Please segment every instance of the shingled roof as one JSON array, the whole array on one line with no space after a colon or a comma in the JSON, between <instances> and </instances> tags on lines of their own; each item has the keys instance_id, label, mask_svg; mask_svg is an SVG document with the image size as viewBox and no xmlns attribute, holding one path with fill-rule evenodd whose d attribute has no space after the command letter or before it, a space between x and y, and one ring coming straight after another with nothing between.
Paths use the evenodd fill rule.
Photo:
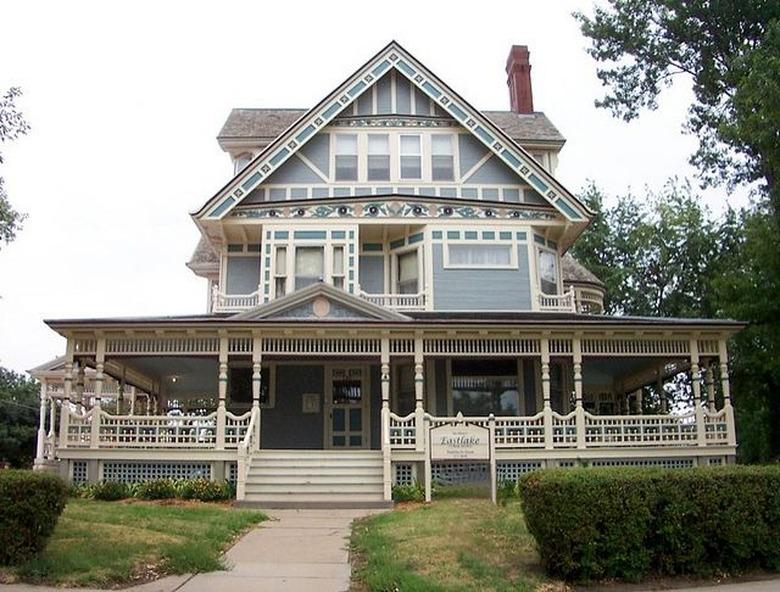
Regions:
<instances>
[{"instance_id":1,"label":"shingled roof","mask_svg":"<svg viewBox=\"0 0 780 592\"><path fill-rule=\"evenodd\" d=\"M258 140L260 144L268 144L308 111L304 109L233 108L218 135L218 141L249 139ZM537 142L563 144L565 139L545 115L544 113L538 112L523 114L510 111L483 111L482 113L491 120L514 140L522 144Z\"/></svg>"},{"instance_id":2,"label":"shingled roof","mask_svg":"<svg viewBox=\"0 0 780 592\"><path fill-rule=\"evenodd\" d=\"M561 259L561 269L564 283L589 284L604 288L605 284L589 270L573 257L570 253L566 253Z\"/></svg>"}]
</instances>

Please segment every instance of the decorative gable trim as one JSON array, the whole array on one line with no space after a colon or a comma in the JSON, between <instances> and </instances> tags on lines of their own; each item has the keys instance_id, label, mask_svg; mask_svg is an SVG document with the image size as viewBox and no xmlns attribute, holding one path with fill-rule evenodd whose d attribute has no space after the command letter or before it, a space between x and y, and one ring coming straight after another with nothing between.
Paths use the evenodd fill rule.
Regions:
<instances>
[{"instance_id":1,"label":"decorative gable trim","mask_svg":"<svg viewBox=\"0 0 780 592\"><path fill-rule=\"evenodd\" d=\"M325 99L304 115L267 147L240 173L201 209L195 216L202 219L219 220L231 211L245 195L254 189L304 144L327 125L385 73L393 69L399 72L449 114L557 209L570 221L588 222L589 210L535 161L523 148L430 72L396 42L392 41Z\"/></svg>"},{"instance_id":2,"label":"decorative gable trim","mask_svg":"<svg viewBox=\"0 0 780 592\"><path fill-rule=\"evenodd\" d=\"M291 312L308 303L312 303L322 298L336 303L345 308L356 311L357 316L371 320L396 321L412 321L410 317L374 304L325 283L317 283L267 303L259 305L249 310L231 316L229 320L261 320L276 317L284 318L287 311ZM313 316L311 320L318 321L318 316Z\"/></svg>"}]
</instances>

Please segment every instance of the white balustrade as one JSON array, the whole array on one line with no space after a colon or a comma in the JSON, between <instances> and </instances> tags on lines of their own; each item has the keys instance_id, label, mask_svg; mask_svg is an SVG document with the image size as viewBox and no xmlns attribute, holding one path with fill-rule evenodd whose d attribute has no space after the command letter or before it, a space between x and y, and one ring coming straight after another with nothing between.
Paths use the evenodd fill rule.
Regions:
<instances>
[{"instance_id":1,"label":"white balustrade","mask_svg":"<svg viewBox=\"0 0 780 592\"><path fill-rule=\"evenodd\" d=\"M728 438L728 422L725 408L715 412L704 411L705 440L707 445L727 445L729 441Z\"/></svg>"},{"instance_id":2,"label":"white balustrade","mask_svg":"<svg viewBox=\"0 0 780 592\"><path fill-rule=\"evenodd\" d=\"M256 428L260 420L259 416L260 412L260 408L255 405L249 413L250 418L245 430L244 436L238 444L237 451L236 499L240 501L245 499L245 490L247 477L251 464L251 453L259 448L259 432Z\"/></svg>"},{"instance_id":3,"label":"white balustrade","mask_svg":"<svg viewBox=\"0 0 780 592\"><path fill-rule=\"evenodd\" d=\"M414 449L416 445L416 431L415 412L402 417L390 412L389 417L389 437L391 449Z\"/></svg>"},{"instance_id":4,"label":"white balustrade","mask_svg":"<svg viewBox=\"0 0 780 592\"><path fill-rule=\"evenodd\" d=\"M562 294L551 295L539 292L538 297L540 310L544 312L568 312L572 313L576 312L576 303L574 290L571 288Z\"/></svg>"},{"instance_id":5,"label":"white balustrade","mask_svg":"<svg viewBox=\"0 0 780 592\"><path fill-rule=\"evenodd\" d=\"M219 312L237 312L249 309L257 306L260 302L260 292L257 290L249 294L227 294L218 290L216 285L212 292L212 311L216 313Z\"/></svg>"},{"instance_id":6,"label":"white balustrade","mask_svg":"<svg viewBox=\"0 0 780 592\"><path fill-rule=\"evenodd\" d=\"M236 415L228 411L226 414L225 439L225 448L237 448L240 442L244 439L251 420L251 410L241 415Z\"/></svg>"},{"instance_id":7,"label":"white balustrade","mask_svg":"<svg viewBox=\"0 0 780 592\"><path fill-rule=\"evenodd\" d=\"M544 448L544 436L543 413L539 412L535 415L526 417L511 417L497 416L495 422L495 442L497 448Z\"/></svg>"},{"instance_id":8,"label":"white balustrade","mask_svg":"<svg viewBox=\"0 0 780 592\"><path fill-rule=\"evenodd\" d=\"M576 414L575 410L563 416L554 411L552 413L553 439L553 447L558 448L577 447L577 435Z\"/></svg>"},{"instance_id":9,"label":"white balustrade","mask_svg":"<svg viewBox=\"0 0 780 592\"><path fill-rule=\"evenodd\" d=\"M216 413L203 416L119 416L101 412L101 419L99 428L99 447L104 448L214 448L216 444Z\"/></svg>"},{"instance_id":10,"label":"white balustrade","mask_svg":"<svg viewBox=\"0 0 780 592\"><path fill-rule=\"evenodd\" d=\"M361 291L359 293L360 297L374 304L385 307L398 310L424 310L426 305L426 293L422 292L415 294L372 294Z\"/></svg>"},{"instance_id":11,"label":"white balustrade","mask_svg":"<svg viewBox=\"0 0 780 592\"><path fill-rule=\"evenodd\" d=\"M684 415L637 415L627 416L605 415L595 415L585 412L585 438L587 447L620 447L643 446L696 446L697 436L697 429L694 412Z\"/></svg>"}]
</instances>

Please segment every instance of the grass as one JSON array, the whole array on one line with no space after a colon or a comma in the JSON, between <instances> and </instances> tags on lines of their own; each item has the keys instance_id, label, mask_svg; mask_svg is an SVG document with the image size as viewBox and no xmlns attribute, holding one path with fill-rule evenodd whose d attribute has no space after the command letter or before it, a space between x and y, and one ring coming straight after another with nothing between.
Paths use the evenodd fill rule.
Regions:
<instances>
[{"instance_id":1,"label":"grass","mask_svg":"<svg viewBox=\"0 0 780 592\"><path fill-rule=\"evenodd\" d=\"M124 583L149 580L164 574L205 572L223 568L221 553L240 533L266 518L261 512L234 509L227 505L190 502L147 502L139 501L105 502L77 499L70 499L46 548L39 556L15 568L11 575L26 582L73 586L111 586Z\"/></svg>"},{"instance_id":2,"label":"grass","mask_svg":"<svg viewBox=\"0 0 780 592\"><path fill-rule=\"evenodd\" d=\"M519 501L510 499L505 505L495 506L485 499L446 497L427 505L409 504L397 506L395 511L363 519L354 525L352 539L352 548L355 559L355 586L357 590L414 592L419 591L434 592L566 590L564 585L548 580L541 569L533 538L527 530Z\"/></svg>"}]
</instances>

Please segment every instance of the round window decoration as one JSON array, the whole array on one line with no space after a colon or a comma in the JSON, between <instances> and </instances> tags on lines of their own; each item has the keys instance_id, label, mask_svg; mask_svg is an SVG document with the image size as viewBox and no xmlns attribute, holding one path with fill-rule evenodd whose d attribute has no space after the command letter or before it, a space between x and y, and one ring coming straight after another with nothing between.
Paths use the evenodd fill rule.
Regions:
<instances>
[{"instance_id":1,"label":"round window decoration","mask_svg":"<svg viewBox=\"0 0 780 592\"><path fill-rule=\"evenodd\" d=\"M321 318L327 316L330 311L330 304L329 300L323 297L317 297L313 302L313 311L315 316Z\"/></svg>"}]
</instances>

